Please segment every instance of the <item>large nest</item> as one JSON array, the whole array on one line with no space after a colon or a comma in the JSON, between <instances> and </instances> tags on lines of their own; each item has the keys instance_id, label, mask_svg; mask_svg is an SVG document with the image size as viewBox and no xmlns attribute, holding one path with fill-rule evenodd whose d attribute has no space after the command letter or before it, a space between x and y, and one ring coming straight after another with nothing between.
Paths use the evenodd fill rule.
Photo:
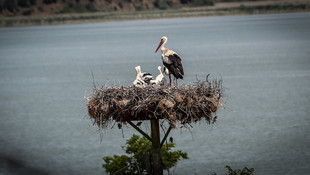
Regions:
<instances>
[{"instance_id":1,"label":"large nest","mask_svg":"<svg viewBox=\"0 0 310 175\"><path fill-rule=\"evenodd\" d=\"M214 123L216 120L215 112L219 109L220 104L220 98L222 97L223 91L221 80L214 80L211 82L207 81L199 81L191 85L185 85L173 87L172 88L164 87L148 86L144 88L129 86L93 88L93 94L89 99L87 105L89 115L100 128L104 128L115 122L122 122L139 120L166 119L172 127L176 127L178 124L185 125L199 121L204 118L209 123Z\"/></svg>"}]
</instances>

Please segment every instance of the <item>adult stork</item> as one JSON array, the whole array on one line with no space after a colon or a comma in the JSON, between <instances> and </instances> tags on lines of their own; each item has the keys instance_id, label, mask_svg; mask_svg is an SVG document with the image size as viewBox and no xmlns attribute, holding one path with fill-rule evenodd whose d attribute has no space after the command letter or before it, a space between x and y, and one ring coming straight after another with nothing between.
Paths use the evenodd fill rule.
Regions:
<instances>
[{"instance_id":1,"label":"adult stork","mask_svg":"<svg viewBox=\"0 0 310 175\"><path fill-rule=\"evenodd\" d=\"M164 66L168 69L169 73L168 72L170 85L171 87L171 73L174 77L174 81L175 79L174 85L177 85L177 79L183 79L184 74L183 67L181 61L181 59L177 53L169 49L165 48L165 44L166 44L168 40L166 36L163 36L155 52L156 53L161 46L161 51L162 55L161 56Z\"/></svg>"}]
</instances>

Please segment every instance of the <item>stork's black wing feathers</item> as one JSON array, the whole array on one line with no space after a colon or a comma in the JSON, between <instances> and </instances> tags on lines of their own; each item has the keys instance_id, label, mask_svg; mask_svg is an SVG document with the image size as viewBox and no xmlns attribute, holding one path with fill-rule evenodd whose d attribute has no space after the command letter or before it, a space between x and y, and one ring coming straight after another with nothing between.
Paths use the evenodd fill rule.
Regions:
<instances>
[{"instance_id":1,"label":"stork's black wing feathers","mask_svg":"<svg viewBox=\"0 0 310 175\"><path fill-rule=\"evenodd\" d=\"M152 75L152 74L144 72L140 74L142 74L142 77L150 75L151 77Z\"/></svg>"},{"instance_id":2,"label":"stork's black wing feathers","mask_svg":"<svg viewBox=\"0 0 310 175\"><path fill-rule=\"evenodd\" d=\"M169 60L173 63L169 64L165 64L164 62L164 64L168 69L171 73L172 74L177 78L183 79L184 71L183 72L183 67L181 62L181 58L176 54L173 54L168 56Z\"/></svg>"}]
</instances>

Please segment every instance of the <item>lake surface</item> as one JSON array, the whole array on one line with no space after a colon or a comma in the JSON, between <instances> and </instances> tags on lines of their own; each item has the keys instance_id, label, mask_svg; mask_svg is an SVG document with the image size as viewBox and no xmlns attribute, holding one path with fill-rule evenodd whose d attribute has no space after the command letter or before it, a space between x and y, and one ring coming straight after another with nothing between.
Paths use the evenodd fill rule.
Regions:
<instances>
[{"instance_id":1,"label":"lake surface","mask_svg":"<svg viewBox=\"0 0 310 175\"><path fill-rule=\"evenodd\" d=\"M211 77L222 78L226 91L225 102L228 107L219 111L216 125L208 125L203 122L197 124L190 130L180 129L172 131L171 135L177 145L176 149L188 152L190 159L181 161L174 170L178 175L193 174L210 174L214 172L221 174L226 173L225 165L229 165L233 168L253 167L257 174L271 175L278 174L310 174L310 19L310 13L292 13L288 14L173 19L65 25L7 28L0 28L0 174L72 174L76 175L93 174L106 174L101 165L103 161L101 157L116 154L123 154L121 147L135 131L130 127L124 129L124 138L121 130L116 128L104 130L101 142L97 127L88 119L84 96L92 92L92 70L97 84L101 86L107 82L114 84L131 85L135 77L134 67L139 64L143 70L157 76L157 66L161 64L160 53L154 53L162 35L168 36L167 47L178 52L182 59L186 77L178 84L189 84L196 81L196 75L202 79L210 73Z\"/></svg>"}]
</instances>

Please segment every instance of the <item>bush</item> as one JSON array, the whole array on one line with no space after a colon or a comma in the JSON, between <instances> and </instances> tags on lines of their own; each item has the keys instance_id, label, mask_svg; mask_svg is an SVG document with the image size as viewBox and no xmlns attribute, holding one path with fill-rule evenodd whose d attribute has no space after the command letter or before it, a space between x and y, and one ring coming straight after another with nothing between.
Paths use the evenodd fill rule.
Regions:
<instances>
[{"instance_id":1,"label":"bush","mask_svg":"<svg viewBox=\"0 0 310 175\"><path fill-rule=\"evenodd\" d=\"M88 3L85 7L85 9L89 12L96 12L97 10L94 4L92 3Z\"/></svg>"},{"instance_id":2,"label":"bush","mask_svg":"<svg viewBox=\"0 0 310 175\"><path fill-rule=\"evenodd\" d=\"M74 12L78 13L82 13L86 12L86 10L84 6L82 4L78 3L77 3L74 8Z\"/></svg>"},{"instance_id":3,"label":"bush","mask_svg":"<svg viewBox=\"0 0 310 175\"><path fill-rule=\"evenodd\" d=\"M167 0L166 2L169 7L172 7L173 5L173 1L171 0Z\"/></svg>"},{"instance_id":4,"label":"bush","mask_svg":"<svg viewBox=\"0 0 310 175\"><path fill-rule=\"evenodd\" d=\"M159 0L155 0L153 4L156 8L159 8Z\"/></svg>"},{"instance_id":5,"label":"bush","mask_svg":"<svg viewBox=\"0 0 310 175\"><path fill-rule=\"evenodd\" d=\"M39 5L38 9L40 12L44 12L44 9L40 6Z\"/></svg>"},{"instance_id":6,"label":"bush","mask_svg":"<svg viewBox=\"0 0 310 175\"><path fill-rule=\"evenodd\" d=\"M81 5L83 4L77 3L75 4L71 2L68 2L67 6L64 7L61 11L61 13L83 13L87 11L92 11L92 12L96 11L96 9L94 5L92 4L88 4L85 6Z\"/></svg>"},{"instance_id":7,"label":"bush","mask_svg":"<svg viewBox=\"0 0 310 175\"><path fill-rule=\"evenodd\" d=\"M142 6L138 6L134 8L136 9L134 10L138 11L142 11L144 8Z\"/></svg>"},{"instance_id":8,"label":"bush","mask_svg":"<svg viewBox=\"0 0 310 175\"><path fill-rule=\"evenodd\" d=\"M158 8L162 10L164 10L168 8L168 4L164 1L160 1L159 3L159 7Z\"/></svg>"},{"instance_id":9,"label":"bush","mask_svg":"<svg viewBox=\"0 0 310 175\"><path fill-rule=\"evenodd\" d=\"M230 166L226 165L227 170L228 168L228 174L226 175L252 175L254 172L255 171L254 168L250 168L250 169L246 167L245 167L241 170L239 169L233 170ZM215 172L213 175L217 175Z\"/></svg>"},{"instance_id":10,"label":"bush","mask_svg":"<svg viewBox=\"0 0 310 175\"><path fill-rule=\"evenodd\" d=\"M74 12L72 8L68 6L65 6L61 11L61 13L73 13Z\"/></svg>"},{"instance_id":11,"label":"bush","mask_svg":"<svg viewBox=\"0 0 310 175\"><path fill-rule=\"evenodd\" d=\"M192 2L194 0L181 0L182 5L183 4L187 4Z\"/></svg>"},{"instance_id":12,"label":"bush","mask_svg":"<svg viewBox=\"0 0 310 175\"><path fill-rule=\"evenodd\" d=\"M43 0L43 3L48 4L57 3L57 0Z\"/></svg>"},{"instance_id":13,"label":"bush","mask_svg":"<svg viewBox=\"0 0 310 175\"><path fill-rule=\"evenodd\" d=\"M4 9L4 0L0 0L0 12L1 14Z\"/></svg>"},{"instance_id":14,"label":"bush","mask_svg":"<svg viewBox=\"0 0 310 175\"><path fill-rule=\"evenodd\" d=\"M22 14L22 15L27 16L31 15L34 11L34 9L30 8L31 9L25 10Z\"/></svg>"},{"instance_id":15,"label":"bush","mask_svg":"<svg viewBox=\"0 0 310 175\"><path fill-rule=\"evenodd\" d=\"M147 154L151 153L152 148L152 145L150 141L144 138L140 138L138 135L134 135L129 139L128 139L125 146L122 146L127 155L123 155L121 156L115 155L111 157L109 156L103 158L104 162L106 163L102 165L106 170L106 172L112 174L122 169L121 174L138 174L138 169L134 166L130 166L131 164L130 163L132 159L138 160L136 161L137 165L143 169L142 164L141 157L143 154ZM175 151L169 151L169 149L175 147L175 143L168 143L167 145L163 145L163 146L161 150L163 166L163 169L168 171L169 173L169 169L176 165L178 161L182 158L183 159L188 159L188 154L179 150Z\"/></svg>"},{"instance_id":16,"label":"bush","mask_svg":"<svg viewBox=\"0 0 310 175\"><path fill-rule=\"evenodd\" d=\"M193 5L196 6L203 6L210 5L214 5L214 0L193 0Z\"/></svg>"},{"instance_id":17,"label":"bush","mask_svg":"<svg viewBox=\"0 0 310 175\"><path fill-rule=\"evenodd\" d=\"M121 2L119 2L118 5L120 8L123 8L123 3Z\"/></svg>"},{"instance_id":18,"label":"bush","mask_svg":"<svg viewBox=\"0 0 310 175\"><path fill-rule=\"evenodd\" d=\"M153 4L156 8L158 8L162 10L164 10L172 6L173 5L173 1L171 0L155 0Z\"/></svg>"},{"instance_id":19,"label":"bush","mask_svg":"<svg viewBox=\"0 0 310 175\"><path fill-rule=\"evenodd\" d=\"M32 5L36 5L37 0L29 0L30 4Z\"/></svg>"},{"instance_id":20,"label":"bush","mask_svg":"<svg viewBox=\"0 0 310 175\"><path fill-rule=\"evenodd\" d=\"M25 7L29 7L30 6L30 2L27 0L18 0L18 6Z\"/></svg>"},{"instance_id":21,"label":"bush","mask_svg":"<svg viewBox=\"0 0 310 175\"><path fill-rule=\"evenodd\" d=\"M15 0L7 0L2 4L4 4L4 8L9 10L10 12L14 13L18 11L17 1Z\"/></svg>"},{"instance_id":22,"label":"bush","mask_svg":"<svg viewBox=\"0 0 310 175\"><path fill-rule=\"evenodd\" d=\"M214 5L214 4L216 0L181 0L180 2L183 4L191 4L193 6L203 6L210 5ZM233 0L235 1L237 0Z\"/></svg>"},{"instance_id":23,"label":"bush","mask_svg":"<svg viewBox=\"0 0 310 175\"><path fill-rule=\"evenodd\" d=\"M36 0L19 0L17 1L18 5L18 6L23 7L30 7L31 5L35 5L36 4Z\"/></svg>"},{"instance_id":24,"label":"bush","mask_svg":"<svg viewBox=\"0 0 310 175\"><path fill-rule=\"evenodd\" d=\"M134 169L129 167L129 166L128 167L129 163L130 161L131 163L131 159L127 156L123 155L121 156L115 155L112 157L104 157L103 159L107 163L102 166L107 170L105 171L111 174L112 174L117 171L124 167L128 166L124 171L123 169L122 173L125 174L134 174Z\"/></svg>"}]
</instances>

